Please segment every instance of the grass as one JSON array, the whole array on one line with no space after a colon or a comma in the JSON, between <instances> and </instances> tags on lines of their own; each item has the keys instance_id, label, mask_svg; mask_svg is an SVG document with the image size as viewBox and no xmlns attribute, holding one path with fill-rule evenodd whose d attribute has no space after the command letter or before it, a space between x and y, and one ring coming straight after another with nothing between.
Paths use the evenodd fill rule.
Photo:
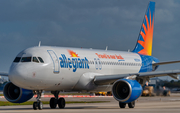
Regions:
<instances>
[{"instance_id":1,"label":"grass","mask_svg":"<svg viewBox=\"0 0 180 113\"><path fill-rule=\"evenodd\" d=\"M61 93L58 95L90 95L87 93ZM48 93L43 94L46 95L52 95L54 94ZM0 94L0 96L5 96L2 94Z\"/></svg>"},{"instance_id":2,"label":"grass","mask_svg":"<svg viewBox=\"0 0 180 113\"><path fill-rule=\"evenodd\" d=\"M33 102L35 101L29 101L22 103L13 103L5 101L0 101L0 106L8 106L21 105L33 105ZM81 103L98 103L111 102L109 101L67 101L66 104L70 104ZM49 104L49 101L42 101L43 104Z\"/></svg>"},{"instance_id":3,"label":"grass","mask_svg":"<svg viewBox=\"0 0 180 113\"><path fill-rule=\"evenodd\" d=\"M59 93L59 95L89 95L89 93ZM44 93L44 95L52 95L54 94L48 93Z\"/></svg>"},{"instance_id":4,"label":"grass","mask_svg":"<svg viewBox=\"0 0 180 113\"><path fill-rule=\"evenodd\" d=\"M67 93L69 92L65 93L59 93L59 95L89 95L89 93L76 93L78 92L72 93ZM52 94L48 92L47 92L43 94L46 95L54 95ZM0 96L5 96L2 94L0 94Z\"/></svg>"}]
</instances>

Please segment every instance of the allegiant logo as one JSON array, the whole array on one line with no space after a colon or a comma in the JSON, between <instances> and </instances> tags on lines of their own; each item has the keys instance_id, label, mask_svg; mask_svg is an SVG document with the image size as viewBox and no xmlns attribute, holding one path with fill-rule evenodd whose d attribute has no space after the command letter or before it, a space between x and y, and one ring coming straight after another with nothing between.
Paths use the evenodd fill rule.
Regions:
<instances>
[{"instance_id":1,"label":"allegiant logo","mask_svg":"<svg viewBox=\"0 0 180 113\"><path fill-rule=\"evenodd\" d=\"M76 72L77 68L84 69L89 69L88 60L85 56L84 59L76 58L65 58L67 57L63 54L60 55L63 57L59 57L60 63L61 68L73 68L73 72Z\"/></svg>"}]
</instances>

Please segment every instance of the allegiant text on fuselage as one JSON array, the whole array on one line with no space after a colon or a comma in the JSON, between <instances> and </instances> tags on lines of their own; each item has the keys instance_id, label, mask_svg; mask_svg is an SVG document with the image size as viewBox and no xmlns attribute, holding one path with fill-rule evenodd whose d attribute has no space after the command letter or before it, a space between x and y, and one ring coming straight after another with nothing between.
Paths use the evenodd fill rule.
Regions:
<instances>
[{"instance_id":1,"label":"allegiant text on fuselage","mask_svg":"<svg viewBox=\"0 0 180 113\"><path fill-rule=\"evenodd\" d=\"M76 72L77 68L84 69L89 69L88 60L85 56L84 59L76 58L68 58L64 55L66 54L61 54L62 57L59 57L60 63L60 67L63 68L73 68L73 72Z\"/></svg>"}]
</instances>

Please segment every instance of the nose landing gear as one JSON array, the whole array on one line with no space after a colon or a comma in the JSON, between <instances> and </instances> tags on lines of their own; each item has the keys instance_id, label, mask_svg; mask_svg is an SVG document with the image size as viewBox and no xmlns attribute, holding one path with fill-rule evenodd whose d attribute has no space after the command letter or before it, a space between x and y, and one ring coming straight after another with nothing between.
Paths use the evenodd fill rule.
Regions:
<instances>
[{"instance_id":1,"label":"nose landing gear","mask_svg":"<svg viewBox=\"0 0 180 113\"><path fill-rule=\"evenodd\" d=\"M41 110L43 109L43 103L41 101L41 97L42 91L34 91L34 94L37 94L37 98L36 96L37 101L33 103L33 109L36 110L38 109Z\"/></svg>"}]
</instances>

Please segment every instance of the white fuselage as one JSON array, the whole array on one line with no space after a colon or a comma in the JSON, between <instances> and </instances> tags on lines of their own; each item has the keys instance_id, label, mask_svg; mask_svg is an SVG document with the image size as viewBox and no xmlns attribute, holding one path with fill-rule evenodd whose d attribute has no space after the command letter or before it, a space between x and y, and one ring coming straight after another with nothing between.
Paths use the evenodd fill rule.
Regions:
<instances>
[{"instance_id":1,"label":"white fuselage","mask_svg":"<svg viewBox=\"0 0 180 113\"><path fill-rule=\"evenodd\" d=\"M130 52L112 51L108 50L82 49L73 48L57 47L53 47L43 46L41 47L35 47L29 48L19 53L17 56L20 60L16 62L13 62L9 71L9 78L11 82L18 86L22 88L33 90L45 90L56 91L54 90L63 91L74 91L85 90L89 91L91 90L95 90L99 87L95 85L91 88L88 86L95 76L118 74L133 73L138 73L141 67L141 62L142 64L141 58L138 54ZM102 90L109 90L109 86L101 86ZM31 58L31 61L23 61L27 58ZM44 62L40 62L39 56L42 58ZM36 57L38 60L36 63L33 57ZM87 85L88 87L90 89L87 89Z\"/></svg>"}]
</instances>

